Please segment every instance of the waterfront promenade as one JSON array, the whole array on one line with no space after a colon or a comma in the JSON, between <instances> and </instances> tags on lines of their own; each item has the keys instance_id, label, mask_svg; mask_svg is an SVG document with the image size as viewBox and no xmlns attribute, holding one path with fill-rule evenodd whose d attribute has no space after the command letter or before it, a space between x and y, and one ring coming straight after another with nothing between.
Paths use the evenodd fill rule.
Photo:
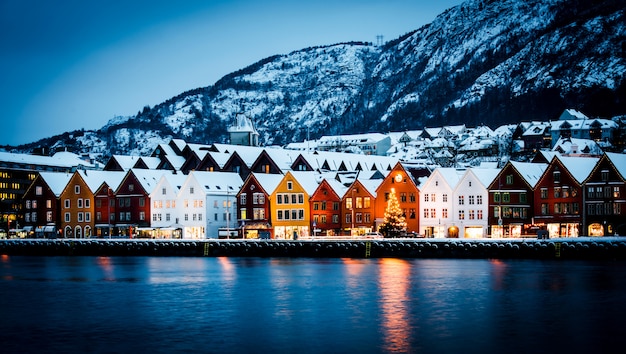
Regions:
<instances>
[{"instance_id":1,"label":"waterfront promenade","mask_svg":"<svg viewBox=\"0 0 626 354\"><path fill-rule=\"evenodd\" d=\"M321 258L325 257L372 258L394 257L399 258L475 258L528 259L593 259L626 260L626 237L576 237L578 238L534 239L374 239L369 240L353 239L262 240L220 239L189 240L145 239L16 239L0 240L0 255L71 256L184 256L207 257L304 257Z\"/></svg>"}]
</instances>

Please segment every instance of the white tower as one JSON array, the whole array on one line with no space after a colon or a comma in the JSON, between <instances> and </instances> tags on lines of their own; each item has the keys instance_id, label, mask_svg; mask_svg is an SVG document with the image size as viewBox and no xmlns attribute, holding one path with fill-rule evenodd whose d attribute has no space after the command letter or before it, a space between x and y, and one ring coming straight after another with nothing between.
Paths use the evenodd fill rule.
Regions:
<instances>
[{"instance_id":1,"label":"white tower","mask_svg":"<svg viewBox=\"0 0 626 354\"><path fill-rule=\"evenodd\" d=\"M259 145L259 133L257 132L251 119L247 117L242 113L237 113L237 114L233 123L227 130L230 136L230 143L234 145L257 146Z\"/></svg>"}]
</instances>

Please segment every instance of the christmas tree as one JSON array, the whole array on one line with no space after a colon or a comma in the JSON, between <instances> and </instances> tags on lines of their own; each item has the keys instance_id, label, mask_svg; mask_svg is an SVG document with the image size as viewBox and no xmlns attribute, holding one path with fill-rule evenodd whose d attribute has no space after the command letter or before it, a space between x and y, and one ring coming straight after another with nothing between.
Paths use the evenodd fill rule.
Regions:
<instances>
[{"instance_id":1,"label":"christmas tree","mask_svg":"<svg viewBox=\"0 0 626 354\"><path fill-rule=\"evenodd\" d=\"M395 189L392 188L387 203L387 207L385 211L384 220L380 228L380 232L387 237L395 237L399 236L402 231L406 230L406 223L405 218L401 209L400 209L398 200L396 196Z\"/></svg>"}]
</instances>

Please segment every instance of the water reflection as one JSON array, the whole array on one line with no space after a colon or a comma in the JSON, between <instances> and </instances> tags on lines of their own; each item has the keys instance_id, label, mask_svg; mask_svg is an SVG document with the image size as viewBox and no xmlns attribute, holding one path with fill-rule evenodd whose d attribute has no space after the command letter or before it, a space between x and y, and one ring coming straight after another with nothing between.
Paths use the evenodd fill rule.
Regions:
<instances>
[{"instance_id":1,"label":"water reflection","mask_svg":"<svg viewBox=\"0 0 626 354\"><path fill-rule=\"evenodd\" d=\"M408 297L409 289L409 283L411 279L411 267L409 262L398 259L388 258L380 260L379 267L379 271L378 286L381 296L380 304L382 313L381 316L382 320L380 325L383 333L384 344L383 349L386 352L416 352L410 345L410 335L412 328L409 319L409 310L407 307L411 304Z\"/></svg>"}]
</instances>

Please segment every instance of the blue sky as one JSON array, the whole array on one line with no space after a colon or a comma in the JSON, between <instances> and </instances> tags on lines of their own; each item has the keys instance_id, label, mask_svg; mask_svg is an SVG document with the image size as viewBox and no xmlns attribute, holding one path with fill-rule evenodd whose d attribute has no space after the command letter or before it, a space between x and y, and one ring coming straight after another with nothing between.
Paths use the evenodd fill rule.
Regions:
<instances>
[{"instance_id":1,"label":"blue sky","mask_svg":"<svg viewBox=\"0 0 626 354\"><path fill-rule=\"evenodd\" d=\"M18 145L76 129L98 129L116 115L134 115L146 105L153 106L187 90L211 85L225 75L272 55L281 54L308 47L350 41L376 42L376 35L383 35L386 42L427 24L446 9L461 4L462 0L318 0L313 2L278 0L253 1L249 0L218 1L206 0L88 0L0 0L0 103L1 111L0 145Z\"/></svg>"}]
</instances>

